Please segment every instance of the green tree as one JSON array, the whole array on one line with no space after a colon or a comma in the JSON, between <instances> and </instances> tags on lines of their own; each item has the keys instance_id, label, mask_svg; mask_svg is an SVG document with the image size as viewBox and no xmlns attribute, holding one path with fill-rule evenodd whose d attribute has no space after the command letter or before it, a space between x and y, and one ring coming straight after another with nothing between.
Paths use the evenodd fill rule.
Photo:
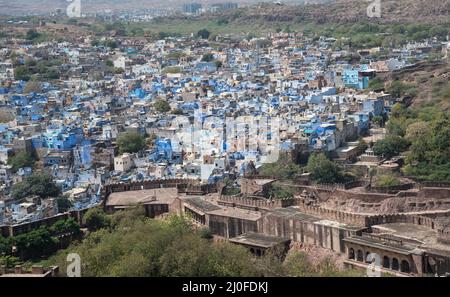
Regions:
<instances>
[{"instance_id":1,"label":"green tree","mask_svg":"<svg viewBox=\"0 0 450 297\"><path fill-rule=\"evenodd\" d=\"M96 47L100 45L100 41L96 39L95 39L91 41L91 45L92 47Z\"/></svg>"},{"instance_id":2,"label":"green tree","mask_svg":"<svg viewBox=\"0 0 450 297\"><path fill-rule=\"evenodd\" d=\"M112 49L116 49L118 47L118 43L114 40L112 39L108 39L108 40L104 42L104 46L105 46Z\"/></svg>"},{"instance_id":3,"label":"green tree","mask_svg":"<svg viewBox=\"0 0 450 297\"><path fill-rule=\"evenodd\" d=\"M168 73L173 74L180 73L182 72L182 68L177 66L168 66L170 67L165 67L162 72L166 74Z\"/></svg>"},{"instance_id":4,"label":"green tree","mask_svg":"<svg viewBox=\"0 0 450 297\"><path fill-rule=\"evenodd\" d=\"M16 80L21 80L26 81L30 80L32 74L26 66L22 65L15 68L14 72L14 76Z\"/></svg>"},{"instance_id":5,"label":"green tree","mask_svg":"<svg viewBox=\"0 0 450 297\"><path fill-rule=\"evenodd\" d=\"M10 165L11 165L14 172L21 168L28 167L33 167L34 163L34 159L33 158L29 153L21 151L21 152L16 153L15 155L8 159L9 166Z\"/></svg>"},{"instance_id":6,"label":"green tree","mask_svg":"<svg viewBox=\"0 0 450 297\"><path fill-rule=\"evenodd\" d=\"M213 236L209 228L205 227L205 228L200 229L199 234L201 238L205 239L209 239L213 238Z\"/></svg>"},{"instance_id":7,"label":"green tree","mask_svg":"<svg viewBox=\"0 0 450 297\"><path fill-rule=\"evenodd\" d=\"M2 236L0 236L0 255L5 254L3 255L7 255L11 253L12 251L12 246L10 242L10 240L7 240L9 239Z\"/></svg>"},{"instance_id":8,"label":"green tree","mask_svg":"<svg viewBox=\"0 0 450 297\"><path fill-rule=\"evenodd\" d=\"M379 156L384 156L382 157L390 158L397 155L401 152L407 149L408 145L408 141L403 138L399 136L387 136L385 139L379 140L374 144L373 149L374 153Z\"/></svg>"},{"instance_id":9,"label":"green tree","mask_svg":"<svg viewBox=\"0 0 450 297\"><path fill-rule=\"evenodd\" d=\"M68 251L78 253L83 260L83 276L179 276L236 277L267 276L353 276L352 271L339 271L334 260L327 258L313 262L303 255L288 255L284 264L275 252L259 258L252 256L246 248L227 242L215 242L202 238L202 231L195 231L187 218L173 215L164 220L145 219L144 212L134 209L112 214L111 219L115 223L108 229L101 229L90 233L79 243L59 252L43 263L49 265L58 265L61 271L66 271L67 263L66 259Z\"/></svg>"},{"instance_id":10,"label":"green tree","mask_svg":"<svg viewBox=\"0 0 450 297\"><path fill-rule=\"evenodd\" d=\"M146 147L146 142L145 137L141 136L140 134L136 133L127 132L127 133L120 134L117 140L118 147L121 154L126 153L134 153L138 152L142 150Z\"/></svg>"},{"instance_id":11,"label":"green tree","mask_svg":"<svg viewBox=\"0 0 450 297\"><path fill-rule=\"evenodd\" d=\"M26 34L26 39L29 40L34 40L40 37L41 35L34 29L29 29Z\"/></svg>"},{"instance_id":12,"label":"green tree","mask_svg":"<svg viewBox=\"0 0 450 297\"><path fill-rule=\"evenodd\" d=\"M300 277L311 276L312 272L314 271L314 267L309 258L307 254L303 252L290 252L287 256L283 265L288 275L294 277Z\"/></svg>"},{"instance_id":13,"label":"green tree","mask_svg":"<svg viewBox=\"0 0 450 297\"><path fill-rule=\"evenodd\" d=\"M205 29L202 29L197 32L197 36L203 39L208 39L210 35L210 32L209 31Z\"/></svg>"},{"instance_id":14,"label":"green tree","mask_svg":"<svg viewBox=\"0 0 450 297\"><path fill-rule=\"evenodd\" d=\"M292 161L289 157L285 155L281 155L278 161L274 163L267 163L262 165L258 170L259 174L269 176L275 176L282 180L294 180L300 177L303 172L303 170L301 166L292 162Z\"/></svg>"},{"instance_id":15,"label":"green tree","mask_svg":"<svg viewBox=\"0 0 450 297\"><path fill-rule=\"evenodd\" d=\"M11 194L14 199L19 199L34 195L36 195L42 198L53 197L57 197L61 192L60 188L56 184L53 180L52 176L42 173L34 173L27 177L21 182L14 184L12 188Z\"/></svg>"},{"instance_id":16,"label":"green tree","mask_svg":"<svg viewBox=\"0 0 450 297\"><path fill-rule=\"evenodd\" d=\"M161 113L165 113L170 111L171 109L169 103L165 100L157 100L154 104L154 106L155 110Z\"/></svg>"},{"instance_id":17,"label":"green tree","mask_svg":"<svg viewBox=\"0 0 450 297\"><path fill-rule=\"evenodd\" d=\"M44 227L39 228L29 232L12 237L11 240L12 245L17 248L17 253L21 259L37 258L43 255L48 255L55 251L58 243L58 239L54 237L50 234L49 230Z\"/></svg>"},{"instance_id":18,"label":"green tree","mask_svg":"<svg viewBox=\"0 0 450 297\"><path fill-rule=\"evenodd\" d=\"M286 275L296 277L305 277L309 276L320 277L336 277L363 276L363 272L353 269L341 270L337 268L337 265L335 260L329 256L320 259L312 261L310 257L306 253L297 251L290 251L287 256L283 264L284 272Z\"/></svg>"},{"instance_id":19,"label":"green tree","mask_svg":"<svg viewBox=\"0 0 450 297\"><path fill-rule=\"evenodd\" d=\"M375 183L377 187L388 187L397 186L401 184L401 181L397 178L391 175L380 175Z\"/></svg>"},{"instance_id":20,"label":"green tree","mask_svg":"<svg viewBox=\"0 0 450 297\"><path fill-rule=\"evenodd\" d=\"M69 218L67 219L58 221L48 228L48 230L52 236L66 236L68 235L73 236L77 236L81 234L80 226L74 218Z\"/></svg>"},{"instance_id":21,"label":"green tree","mask_svg":"<svg viewBox=\"0 0 450 297\"><path fill-rule=\"evenodd\" d=\"M202 61L206 62L210 62L214 60L214 55L210 53L206 53L208 54L204 54L202 57Z\"/></svg>"},{"instance_id":22,"label":"green tree","mask_svg":"<svg viewBox=\"0 0 450 297\"><path fill-rule=\"evenodd\" d=\"M417 93L416 87L415 86L406 84L401 81L397 80L396 80L392 82L388 88L388 91L393 97L398 98L405 96L409 96L414 97Z\"/></svg>"},{"instance_id":23,"label":"green tree","mask_svg":"<svg viewBox=\"0 0 450 297\"><path fill-rule=\"evenodd\" d=\"M431 127L430 126L427 122L422 121L418 121L409 125L406 130L406 133L405 138L409 140L410 141L415 141L420 140L422 141L429 137Z\"/></svg>"},{"instance_id":24,"label":"green tree","mask_svg":"<svg viewBox=\"0 0 450 297\"><path fill-rule=\"evenodd\" d=\"M97 207L89 209L84 215L83 218L83 225L87 227L89 231L95 231L105 227L109 226L109 219L103 211L98 207Z\"/></svg>"},{"instance_id":25,"label":"green tree","mask_svg":"<svg viewBox=\"0 0 450 297\"><path fill-rule=\"evenodd\" d=\"M179 108L175 109L171 112L171 113L175 115L182 115L183 114L183 110Z\"/></svg>"},{"instance_id":26,"label":"green tree","mask_svg":"<svg viewBox=\"0 0 450 297\"><path fill-rule=\"evenodd\" d=\"M199 238L193 234L185 234L178 240L174 241L168 247L160 259L162 276L177 277L217 277L251 275L254 270L251 265L250 259L247 252L242 247L238 248L229 246L229 243L223 243L220 249L212 247L210 242Z\"/></svg>"},{"instance_id":27,"label":"green tree","mask_svg":"<svg viewBox=\"0 0 450 297\"><path fill-rule=\"evenodd\" d=\"M357 148L360 153L366 152L365 151L368 147L368 145L364 139L360 138L358 142Z\"/></svg>"},{"instance_id":28,"label":"green tree","mask_svg":"<svg viewBox=\"0 0 450 297\"><path fill-rule=\"evenodd\" d=\"M378 126L383 127L384 123L384 119L383 116L375 116L372 118L372 122L377 124Z\"/></svg>"},{"instance_id":29,"label":"green tree","mask_svg":"<svg viewBox=\"0 0 450 297\"><path fill-rule=\"evenodd\" d=\"M63 195L65 196L61 196L57 197L57 204L59 212L67 212L72 206L73 208L73 204L69 199L67 195Z\"/></svg>"},{"instance_id":30,"label":"green tree","mask_svg":"<svg viewBox=\"0 0 450 297\"><path fill-rule=\"evenodd\" d=\"M12 268L16 266L17 265L21 264L21 260L17 257L12 256L8 255L4 256L0 256L0 265L5 265L7 269L8 268Z\"/></svg>"},{"instance_id":31,"label":"green tree","mask_svg":"<svg viewBox=\"0 0 450 297\"><path fill-rule=\"evenodd\" d=\"M283 186L279 184L276 183L272 185L269 191L269 195L271 198L280 199L284 199L293 198L293 193L290 189Z\"/></svg>"},{"instance_id":32,"label":"green tree","mask_svg":"<svg viewBox=\"0 0 450 297\"><path fill-rule=\"evenodd\" d=\"M334 183L338 182L343 178L338 167L334 162L330 160L322 153L317 153L310 156L308 161L307 168L311 175L312 179L320 183Z\"/></svg>"}]
</instances>

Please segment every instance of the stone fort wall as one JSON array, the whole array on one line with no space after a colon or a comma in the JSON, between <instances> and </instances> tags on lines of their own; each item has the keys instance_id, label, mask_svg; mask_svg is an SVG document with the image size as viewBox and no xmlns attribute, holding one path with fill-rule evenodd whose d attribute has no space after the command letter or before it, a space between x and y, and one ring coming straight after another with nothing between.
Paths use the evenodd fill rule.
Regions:
<instances>
[{"instance_id":1,"label":"stone fort wall","mask_svg":"<svg viewBox=\"0 0 450 297\"><path fill-rule=\"evenodd\" d=\"M217 191L216 185L206 184L200 184L199 180L193 179L181 179L161 179L138 181L134 182L122 183L124 182L117 183L113 183L104 185L101 190L101 197L104 202L109 195L109 194L115 192L133 191L146 189L165 188L177 188L179 193L185 193L190 191L194 193L201 194L211 193Z\"/></svg>"}]
</instances>

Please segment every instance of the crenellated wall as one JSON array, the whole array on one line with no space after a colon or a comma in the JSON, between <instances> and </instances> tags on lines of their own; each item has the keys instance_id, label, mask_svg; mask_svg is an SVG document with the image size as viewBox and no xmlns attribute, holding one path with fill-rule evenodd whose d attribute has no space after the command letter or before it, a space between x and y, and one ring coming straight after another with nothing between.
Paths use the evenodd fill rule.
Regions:
<instances>
[{"instance_id":1,"label":"crenellated wall","mask_svg":"<svg viewBox=\"0 0 450 297\"><path fill-rule=\"evenodd\" d=\"M295 204L296 203L295 199L290 198L286 199L275 199L271 200L259 199L255 199L244 197L240 195L236 195L232 196L228 195L221 195L220 199L218 202L219 205L235 207L239 208L257 210L261 209L266 210L283 207L287 207Z\"/></svg>"},{"instance_id":2,"label":"crenellated wall","mask_svg":"<svg viewBox=\"0 0 450 297\"><path fill-rule=\"evenodd\" d=\"M0 226L0 236L7 237L15 236L20 234L29 232L38 228L42 226L50 226L60 220L65 220L72 217L82 226L82 218L84 214L88 209L84 209L82 210L75 210L59 214L55 216L40 219L35 221L18 224L10 225L6 225Z\"/></svg>"},{"instance_id":3,"label":"crenellated wall","mask_svg":"<svg viewBox=\"0 0 450 297\"><path fill-rule=\"evenodd\" d=\"M101 191L101 195L102 201L105 201L109 194L115 192L119 192L141 190L145 189L166 188L177 188L179 193L196 194L205 194L210 193L217 192L216 186L212 184L200 184L199 180L191 179L157 179L153 180L147 180L134 182L122 183L117 183L107 184L102 187Z\"/></svg>"},{"instance_id":4,"label":"crenellated wall","mask_svg":"<svg viewBox=\"0 0 450 297\"><path fill-rule=\"evenodd\" d=\"M297 206L299 207L299 211L319 217L325 219L337 221L341 223L357 226L364 227L368 227L368 216L363 214L351 213L330 209L323 208L319 206L314 206L301 204Z\"/></svg>"}]
</instances>

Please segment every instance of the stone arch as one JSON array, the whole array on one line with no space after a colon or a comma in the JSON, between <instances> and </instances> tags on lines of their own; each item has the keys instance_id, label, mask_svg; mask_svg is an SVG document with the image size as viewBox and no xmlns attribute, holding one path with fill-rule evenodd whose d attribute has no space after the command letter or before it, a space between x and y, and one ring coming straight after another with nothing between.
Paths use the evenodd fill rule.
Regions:
<instances>
[{"instance_id":1,"label":"stone arch","mask_svg":"<svg viewBox=\"0 0 450 297\"><path fill-rule=\"evenodd\" d=\"M392 261L392 270L399 270L399 262L397 258L393 258Z\"/></svg>"},{"instance_id":2,"label":"stone arch","mask_svg":"<svg viewBox=\"0 0 450 297\"><path fill-rule=\"evenodd\" d=\"M383 259L383 268L390 268L390 258L388 256L384 256Z\"/></svg>"},{"instance_id":3,"label":"stone arch","mask_svg":"<svg viewBox=\"0 0 450 297\"><path fill-rule=\"evenodd\" d=\"M355 258L355 253L353 248L351 248L349 249L348 258L354 260Z\"/></svg>"},{"instance_id":4,"label":"stone arch","mask_svg":"<svg viewBox=\"0 0 450 297\"><path fill-rule=\"evenodd\" d=\"M364 262L364 255L362 250L358 250L357 253L357 261Z\"/></svg>"},{"instance_id":5,"label":"stone arch","mask_svg":"<svg viewBox=\"0 0 450 297\"><path fill-rule=\"evenodd\" d=\"M409 273L410 271L410 265L408 261L404 260L402 260L401 263L400 267L401 271L402 272Z\"/></svg>"},{"instance_id":6,"label":"stone arch","mask_svg":"<svg viewBox=\"0 0 450 297\"><path fill-rule=\"evenodd\" d=\"M370 253L370 251L367 251L365 255L365 257L364 261L367 263L371 263L372 262L368 260Z\"/></svg>"},{"instance_id":7,"label":"stone arch","mask_svg":"<svg viewBox=\"0 0 450 297\"><path fill-rule=\"evenodd\" d=\"M256 255L258 256L262 256L262 253L260 249L256 249Z\"/></svg>"},{"instance_id":8,"label":"stone arch","mask_svg":"<svg viewBox=\"0 0 450 297\"><path fill-rule=\"evenodd\" d=\"M250 252L253 254L255 254L255 249L254 248L250 248Z\"/></svg>"}]
</instances>

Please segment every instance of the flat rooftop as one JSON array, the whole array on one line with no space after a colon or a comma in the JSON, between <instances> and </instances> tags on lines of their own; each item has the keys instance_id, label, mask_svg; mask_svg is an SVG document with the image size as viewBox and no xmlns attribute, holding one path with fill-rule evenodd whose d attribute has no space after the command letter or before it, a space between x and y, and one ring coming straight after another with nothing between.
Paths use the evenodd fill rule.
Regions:
<instances>
[{"instance_id":1,"label":"flat rooftop","mask_svg":"<svg viewBox=\"0 0 450 297\"><path fill-rule=\"evenodd\" d=\"M261 218L261 213L256 211L252 211L239 208L231 207L222 207L221 209L213 210L214 211L209 211L208 214L213 215L224 216L242 219L247 220L255 221Z\"/></svg>"},{"instance_id":2,"label":"flat rooftop","mask_svg":"<svg viewBox=\"0 0 450 297\"><path fill-rule=\"evenodd\" d=\"M267 212L267 216L284 217L292 217L295 219L302 220L300 221L316 222L321 220L320 218L304 213L300 212L296 207L288 207L286 208L278 208Z\"/></svg>"},{"instance_id":3,"label":"flat rooftop","mask_svg":"<svg viewBox=\"0 0 450 297\"><path fill-rule=\"evenodd\" d=\"M293 219L311 223L321 225L343 229L347 230L354 231L365 229L358 226L350 225L336 221L321 218L321 217L308 214L301 211L298 206L292 206L284 208L278 208L267 212L267 216L284 217L284 218L289 217Z\"/></svg>"},{"instance_id":4,"label":"flat rooftop","mask_svg":"<svg viewBox=\"0 0 450 297\"><path fill-rule=\"evenodd\" d=\"M230 242L241 244L248 245L265 248L270 248L278 245L287 243L291 239L281 237L264 235L259 233L255 233L251 232L252 233L245 233L233 238L229 239Z\"/></svg>"},{"instance_id":5,"label":"flat rooftop","mask_svg":"<svg viewBox=\"0 0 450 297\"><path fill-rule=\"evenodd\" d=\"M399 254L408 255L413 254L422 253L423 251L416 247L409 245L403 245L399 243L390 242L386 242L376 238L363 236L357 236L355 237L349 237L344 239L345 242L348 242L380 249L385 250L391 251Z\"/></svg>"},{"instance_id":6,"label":"flat rooftop","mask_svg":"<svg viewBox=\"0 0 450 297\"><path fill-rule=\"evenodd\" d=\"M155 189L150 189L131 191L118 192L114 192L109 195L107 199L106 206L128 206L144 204L171 204L178 196L178 192L176 188L159 188Z\"/></svg>"},{"instance_id":7,"label":"flat rooftop","mask_svg":"<svg viewBox=\"0 0 450 297\"><path fill-rule=\"evenodd\" d=\"M407 242L416 242L416 245L425 250L433 253L443 255L450 256L450 245L443 243L439 242L436 231L424 226L420 225L411 224L403 223L390 223L392 224L387 224L372 226L379 233L390 235L394 238L403 239Z\"/></svg>"},{"instance_id":8,"label":"flat rooftop","mask_svg":"<svg viewBox=\"0 0 450 297\"><path fill-rule=\"evenodd\" d=\"M275 179L256 179L254 180L256 184L262 186L268 184L269 184L276 181Z\"/></svg>"},{"instance_id":9,"label":"flat rooftop","mask_svg":"<svg viewBox=\"0 0 450 297\"><path fill-rule=\"evenodd\" d=\"M432 244L436 243L437 239L437 235L435 231L425 226L406 223L391 223L387 224L371 226L375 233L387 234L391 234L395 237L402 239L415 241L422 244Z\"/></svg>"},{"instance_id":10,"label":"flat rooftop","mask_svg":"<svg viewBox=\"0 0 450 297\"><path fill-rule=\"evenodd\" d=\"M203 212L208 212L221 209L221 207L206 200L199 197L190 197L192 198L187 198L183 199L184 202Z\"/></svg>"},{"instance_id":11,"label":"flat rooftop","mask_svg":"<svg viewBox=\"0 0 450 297\"><path fill-rule=\"evenodd\" d=\"M213 215L230 217L242 219L255 221L261 218L261 212L254 211L233 207L228 207L217 204L217 200L215 196L197 197L191 197L185 196L181 198L185 203L200 211Z\"/></svg>"},{"instance_id":12,"label":"flat rooftop","mask_svg":"<svg viewBox=\"0 0 450 297\"><path fill-rule=\"evenodd\" d=\"M348 152L355 149L357 147L355 146L342 146L344 147L340 147L335 150L335 151L339 153L343 153Z\"/></svg>"}]
</instances>

